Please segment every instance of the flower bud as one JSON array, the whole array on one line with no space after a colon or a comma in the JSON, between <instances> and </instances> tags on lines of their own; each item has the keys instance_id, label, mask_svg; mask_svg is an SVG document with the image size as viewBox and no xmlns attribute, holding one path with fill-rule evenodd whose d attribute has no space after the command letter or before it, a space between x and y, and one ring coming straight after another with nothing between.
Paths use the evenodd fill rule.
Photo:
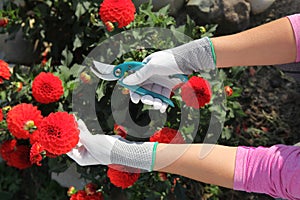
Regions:
<instances>
[{"instance_id":1,"label":"flower bud","mask_svg":"<svg viewBox=\"0 0 300 200\"><path fill-rule=\"evenodd\" d=\"M82 82L87 84L90 83L91 79L91 76L86 73L87 72L83 72L80 74L80 78Z\"/></svg>"},{"instance_id":2,"label":"flower bud","mask_svg":"<svg viewBox=\"0 0 300 200\"><path fill-rule=\"evenodd\" d=\"M114 24L112 22L108 21L106 22L105 23L106 29L110 32L112 32L114 29Z\"/></svg>"},{"instance_id":3,"label":"flower bud","mask_svg":"<svg viewBox=\"0 0 300 200\"><path fill-rule=\"evenodd\" d=\"M225 86L225 88L224 86L225 92L227 96L231 96L233 93L233 91L231 87L229 86Z\"/></svg>"},{"instance_id":4,"label":"flower bud","mask_svg":"<svg viewBox=\"0 0 300 200\"><path fill-rule=\"evenodd\" d=\"M114 127L113 132L117 135L122 136L120 137L126 138L127 132L123 126L116 124L114 124Z\"/></svg>"},{"instance_id":5,"label":"flower bud","mask_svg":"<svg viewBox=\"0 0 300 200\"><path fill-rule=\"evenodd\" d=\"M158 177L160 181L166 181L167 179L167 174L163 172L158 172Z\"/></svg>"},{"instance_id":6,"label":"flower bud","mask_svg":"<svg viewBox=\"0 0 300 200\"><path fill-rule=\"evenodd\" d=\"M15 91L20 92L21 91L23 87L23 83L21 82L12 82L12 84L15 88Z\"/></svg>"},{"instance_id":7,"label":"flower bud","mask_svg":"<svg viewBox=\"0 0 300 200\"><path fill-rule=\"evenodd\" d=\"M97 189L97 185L93 183L88 183L87 185L86 183L85 190L86 194L89 195L94 195L95 194Z\"/></svg>"},{"instance_id":8,"label":"flower bud","mask_svg":"<svg viewBox=\"0 0 300 200\"><path fill-rule=\"evenodd\" d=\"M36 130L37 127L35 125L33 120L30 120L26 122L24 126L24 130L31 132L34 132L32 131Z\"/></svg>"},{"instance_id":9,"label":"flower bud","mask_svg":"<svg viewBox=\"0 0 300 200\"><path fill-rule=\"evenodd\" d=\"M206 30L204 26L200 26L199 29L202 34L207 32L206 31Z\"/></svg>"},{"instance_id":10,"label":"flower bud","mask_svg":"<svg viewBox=\"0 0 300 200\"><path fill-rule=\"evenodd\" d=\"M10 106L6 106L2 108L2 110L8 112L10 110L11 110L12 107Z\"/></svg>"},{"instance_id":11,"label":"flower bud","mask_svg":"<svg viewBox=\"0 0 300 200\"><path fill-rule=\"evenodd\" d=\"M70 196L71 196L77 192L77 191L74 186L73 186L69 187L69 188L67 192L67 195Z\"/></svg>"},{"instance_id":12,"label":"flower bud","mask_svg":"<svg viewBox=\"0 0 300 200\"><path fill-rule=\"evenodd\" d=\"M128 88L123 88L122 90L122 94L127 95L130 93Z\"/></svg>"}]
</instances>

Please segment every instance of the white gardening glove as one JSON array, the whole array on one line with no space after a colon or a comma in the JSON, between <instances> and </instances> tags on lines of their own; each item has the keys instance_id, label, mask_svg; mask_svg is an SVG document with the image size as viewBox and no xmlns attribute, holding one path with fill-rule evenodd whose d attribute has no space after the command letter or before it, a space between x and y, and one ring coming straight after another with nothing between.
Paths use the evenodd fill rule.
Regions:
<instances>
[{"instance_id":1,"label":"white gardening glove","mask_svg":"<svg viewBox=\"0 0 300 200\"><path fill-rule=\"evenodd\" d=\"M68 156L75 160L78 164L82 166L89 165L100 165L98 164L106 165L111 164L110 155L114 144L118 139L121 136L111 136L107 135L99 134L92 135L82 120L78 120L78 128L80 131L80 140L76 147L71 150L71 151L67 153Z\"/></svg>"},{"instance_id":2,"label":"white gardening glove","mask_svg":"<svg viewBox=\"0 0 300 200\"><path fill-rule=\"evenodd\" d=\"M127 166L146 170L151 171L153 167L157 143L149 142L140 143L130 142L125 140L119 136L112 136L100 134L93 135L91 134L82 120L78 120L78 127L80 131L80 140L79 145L66 154L81 166L94 165L102 164L100 165L118 164Z\"/></svg>"},{"instance_id":3,"label":"white gardening glove","mask_svg":"<svg viewBox=\"0 0 300 200\"><path fill-rule=\"evenodd\" d=\"M153 53L144 59L143 62L146 63L144 67L124 79L123 82L128 85L138 85L154 92L161 91L161 94L169 98L172 88L180 82L180 80L176 78L169 78L178 74L183 74L188 75L193 72L197 72L208 69L215 69L215 55L212 44L209 38L205 37L174 48ZM160 110L161 112L165 112L167 105L159 100L148 95L142 97L135 93L131 93L131 99L135 104L141 100L144 104L155 105L154 108Z\"/></svg>"}]
</instances>

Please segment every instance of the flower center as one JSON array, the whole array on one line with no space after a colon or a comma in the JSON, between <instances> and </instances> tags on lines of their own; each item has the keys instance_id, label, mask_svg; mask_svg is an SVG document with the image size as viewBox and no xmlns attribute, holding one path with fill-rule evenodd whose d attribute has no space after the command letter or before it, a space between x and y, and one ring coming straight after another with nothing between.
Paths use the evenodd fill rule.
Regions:
<instances>
[{"instance_id":1,"label":"flower center","mask_svg":"<svg viewBox=\"0 0 300 200\"><path fill-rule=\"evenodd\" d=\"M47 133L51 136L59 138L61 137L61 133L59 129L58 128L53 126L49 126L47 130Z\"/></svg>"},{"instance_id":2,"label":"flower center","mask_svg":"<svg viewBox=\"0 0 300 200\"><path fill-rule=\"evenodd\" d=\"M35 125L33 120L29 120L25 123L24 128L24 130L31 132L30 133L34 132L37 128Z\"/></svg>"},{"instance_id":3,"label":"flower center","mask_svg":"<svg viewBox=\"0 0 300 200\"><path fill-rule=\"evenodd\" d=\"M43 92L47 93L51 93L53 90L52 86L48 84L43 84L42 87Z\"/></svg>"}]
</instances>

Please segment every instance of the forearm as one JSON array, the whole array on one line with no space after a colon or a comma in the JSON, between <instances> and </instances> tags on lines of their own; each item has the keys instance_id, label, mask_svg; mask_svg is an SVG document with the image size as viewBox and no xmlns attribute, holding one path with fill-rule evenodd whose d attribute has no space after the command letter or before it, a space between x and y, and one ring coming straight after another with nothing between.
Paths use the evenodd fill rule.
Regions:
<instances>
[{"instance_id":1,"label":"forearm","mask_svg":"<svg viewBox=\"0 0 300 200\"><path fill-rule=\"evenodd\" d=\"M292 26L288 18L285 17L257 27L235 34L226 36L216 37L211 39L215 50L217 67L243 66L266 65L281 64L286 63L295 62L296 58L297 50L295 38Z\"/></svg>"},{"instance_id":2,"label":"forearm","mask_svg":"<svg viewBox=\"0 0 300 200\"><path fill-rule=\"evenodd\" d=\"M202 158L200 153L205 150L210 149L211 145L207 144L159 144L157 148L156 157L154 168L155 171L159 171L171 173L180 175L203 182L217 185L229 188L233 188L234 172L235 163L236 147L230 147L218 145L214 145L210 152Z\"/></svg>"}]
</instances>

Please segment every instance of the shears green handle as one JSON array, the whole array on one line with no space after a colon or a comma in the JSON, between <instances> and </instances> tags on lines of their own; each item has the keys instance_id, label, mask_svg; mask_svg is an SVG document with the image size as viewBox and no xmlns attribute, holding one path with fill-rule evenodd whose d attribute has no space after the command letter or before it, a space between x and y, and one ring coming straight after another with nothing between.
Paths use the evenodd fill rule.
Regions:
<instances>
[{"instance_id":1,"label":"shears green handle","mask_svg":"<svg viewBox=\"0 0 300 200\"><path fill-rule=\"evenodd\" d=\"M115 76L120 79L119 80L118 83L122 86L142 96L149 95L153 97L153 98L157 98L161 100L163 102L171 106L172 107L174 107L174 103L168 98L160 94L156 93L153 92L142 87L135 85L128 85L124 83L123 82L123 78L126 74L128 72L134 72L142 68L145 64L146 63L134 61L128 61L130 62L125 62L116 66L113 71L114 75ZM188 79L189 78L185 75L181 74L177 74L172 77L177 78L179 78L181 81L186 82Z\"/></svg>"}]
</instances>

